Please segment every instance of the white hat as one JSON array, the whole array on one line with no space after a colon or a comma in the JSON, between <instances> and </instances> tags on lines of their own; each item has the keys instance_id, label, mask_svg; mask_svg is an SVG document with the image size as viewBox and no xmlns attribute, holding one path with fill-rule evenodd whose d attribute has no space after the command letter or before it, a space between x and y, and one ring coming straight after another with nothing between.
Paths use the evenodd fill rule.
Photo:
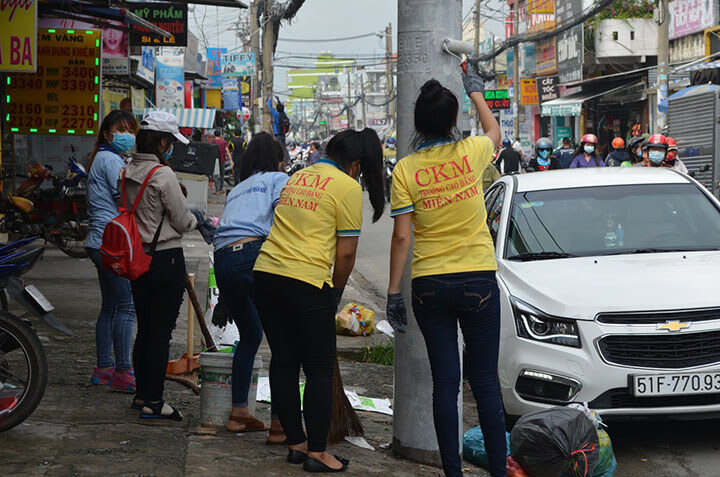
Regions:
<instances>
[{"instance_id":1,"label":"white hat","mask_svg":"<svg viewBox=\"0 0 720 477\"><path fill-rule=\"evenodd\" d=\"M148 130L171 133L178 141L184 144L188 144L189 140L179 132L177 117L171 113L163 111L151 111L143 118L140 127L141 130Z\"/></svg>"}]
</instances>

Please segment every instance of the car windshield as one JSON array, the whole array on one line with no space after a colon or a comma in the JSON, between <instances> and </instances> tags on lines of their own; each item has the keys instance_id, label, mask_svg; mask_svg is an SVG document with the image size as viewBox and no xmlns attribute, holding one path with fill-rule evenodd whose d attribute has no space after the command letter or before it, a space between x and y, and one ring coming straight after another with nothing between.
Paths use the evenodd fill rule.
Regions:
<instances>
[{"instance_id":1,"label":"car windshield","mask_svg":"<svg viewBox=\"0 0 720 477\"><path fill-rule=\"evenodd\" d=\"M512 260L537 260L587 256L678 251L720 250L720 211L694 184L645 184L635 185L592 187L515 193L507 237L506 258Z\"/></svg>"}]
</instances>

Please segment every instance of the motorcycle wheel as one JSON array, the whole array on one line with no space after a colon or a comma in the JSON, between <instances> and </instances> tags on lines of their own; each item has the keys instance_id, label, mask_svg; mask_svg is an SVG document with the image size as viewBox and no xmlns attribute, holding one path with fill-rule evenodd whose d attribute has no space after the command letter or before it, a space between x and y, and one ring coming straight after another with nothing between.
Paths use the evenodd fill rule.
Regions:
<instances>
[{"instance_id":1,"label":"motorcycle wheel","mask_svg":"<svg viewBox=\"0 0 720 477\"><path fill-rule=\"evenodd\" d=\"M84 242L88 232L89 222L89 217L85 211L79 211L76 213L70 213L62 217L59 221L56 230L60 231L53 236L53 243L62 251L67 255L73 258L87 258L88 256Z\"/></svg>"},{"instance_id":2,"label":"motorcycle wheel","mask_svg":"<svg viewBox=\"0 0 720 477\"><path fill-rule=\"evenodd\" d=\"M0 310L0 383L4 395L13 394L19 400L15 406L0 424L0 432L6 431L18 425L28 418L38 406L46 389L48 373L45 351L39 339L30 325L9 313Z\"/></svg>"}]
</instances>

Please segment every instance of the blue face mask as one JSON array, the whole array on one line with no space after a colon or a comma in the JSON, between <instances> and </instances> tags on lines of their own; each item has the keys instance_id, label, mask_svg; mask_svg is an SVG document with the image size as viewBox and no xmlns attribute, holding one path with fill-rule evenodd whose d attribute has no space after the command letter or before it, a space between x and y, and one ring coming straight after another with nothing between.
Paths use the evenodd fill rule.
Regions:
<instances>
[{"instance_id":1,"label":"blue face mask","mask_svg":"<svg viewBox=\"0 0 720 477\"><path fill-rule=\"evenodd\" d=\"M171 159L174 146L171 145L170 149L166 152L163 153L163 158L165 161L169 161Z\"/></svg>"},{"instance_id":2,"label":"blue face mask","mask_svg":"<svg viewBox=\"0 0 720 477\"><path fill-rule=\"evenodd\" d=\"M665 158L665 153L662 151L657 151L651 150L648 154L649 159L656 165L659 165Z\"/></svg>"},{"instance_id":3,"label":"blue face mask","mask_svg":"<svg viewBox=\"0 0 720 477\"><path fill-rule=\"evenodd\" d=\"M128 133L123 133L117 132L113 134L113 139L110 145L113 149L119 153L124 153L129 151L135 144L136 139L134 134Z\"/></svg>"},{"instance_id":4,"label":"blue face mask","mask_svg":"<svg viewBox=\"0 0 720 477\"><path fill-rule=\"evenodd\" d=\"M538 156L543 159L547 159L549 157L550 153L550 151L548 150L542 150L542 149L538 151Z\"/></svg>"},{"instance_id":5,"label":"blue face mask","mask_svg":"<svg viewBox=\"0 0 720 477\"><path fill-rule=\"evenodd\" d=\"M592 145L585 145L584 148L585 153L590 154L594 153L595 151L595 147Z\"/></svg>"}]
</instances>

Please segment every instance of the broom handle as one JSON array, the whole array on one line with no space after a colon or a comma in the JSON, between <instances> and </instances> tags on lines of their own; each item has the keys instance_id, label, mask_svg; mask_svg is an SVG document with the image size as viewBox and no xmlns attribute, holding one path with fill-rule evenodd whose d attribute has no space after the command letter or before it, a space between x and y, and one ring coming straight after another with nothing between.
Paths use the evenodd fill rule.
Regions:
<instances>
[{"instance_id":1,"label":"broom handle","mask_svg":"<svg viewBox=\"0 0 720 477\"><path fill-rule=\"evenodd\" d=\"M204 315L198 300L191 280L189 274L186 273L186 288L190 301L193 306L206 346L209 351L217 351L217 348L204 320Z\"/></svg>"},{"instance_id":2,"label":"broom handle","mask_svg":"<svg viewBox=\"0 0 720 477\"><path fill-rule=\"evenodd\" d=\"M188 372L192 372L192 362L194 354L193 353L194 349L193 345L194 337L194 310L193 306L188 306L188 317L187 348L187 353L186 358L187 368ZM194 290L195 274L188 274L188 277Z\"/></svg>"}]
</instances>

